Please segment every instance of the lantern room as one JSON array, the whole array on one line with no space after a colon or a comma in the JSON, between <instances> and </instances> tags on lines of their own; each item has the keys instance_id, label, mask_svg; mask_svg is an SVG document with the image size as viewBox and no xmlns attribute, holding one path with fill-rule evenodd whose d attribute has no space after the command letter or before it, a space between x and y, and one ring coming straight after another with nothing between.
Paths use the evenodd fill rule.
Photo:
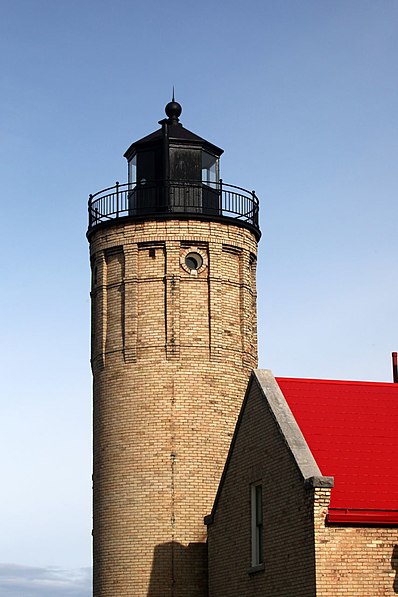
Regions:
<instances>
[{"instance_id":1,"label":"lantern room","mask_svg":"<svg viewBox=\"0 0 398 597\"><path fill-rule=\"evenodd\" d=\"M133 143L124 154L128 164L128 182L109 187L90 195L88 204L89 220L88 236L97 228L116 225L121 218L133 220L153 218L157 219L186 218L202 220L231 221L236 225L251 229L258 240L261 236L258 223L259 203L256 194L241 187L225 183L220 177L220 167L219 163L223 150L183 127L179 120L182 110L181 106L174 99L165 106L166 117L158 122L161 126L158 130Z\"/></svg>"},{"instance_id":2,"label":"lantern room","mask_svg":"<svg viewBox=\"0 0 398 597\"><path fill-rule=\"evenodd\" d=\"M179 120L182 110L181 105L174 100L165 105L166 118L160 121L161 128L131 145L124 155L128 163L128 182L130 186L129 207L131 216L143 210L156 212L193 212L217 215L221 212L220 193L219 158L224 151L183 127Z\"/></svg>"}]
</instances>

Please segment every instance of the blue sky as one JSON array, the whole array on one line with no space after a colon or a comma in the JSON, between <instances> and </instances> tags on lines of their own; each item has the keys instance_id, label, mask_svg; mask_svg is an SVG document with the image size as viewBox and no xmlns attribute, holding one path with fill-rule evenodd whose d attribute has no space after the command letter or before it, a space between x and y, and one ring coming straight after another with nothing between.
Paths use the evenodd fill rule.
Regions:
<instances>
[{"instance_id":1,"label":"blue sky","mask_svg":"<svg viewBox=\"0 0 398 597\"><path fill-rule=\"evenodd\" d=\"M390 352L398 349L396 253L398 248L397 219L398 80L396 75L398 10L397 0L253 0L222 3L171 0L167 2L18 0L2 3L0 28L1 82L1 130L0 163L2 186L2 362L1 435L3 490L0 499L0 595L44 596L43 582L48 582L54 597L89 595L87 569L90 565L91 383L89 364L89 270L86 234L88 194L127 178L123 154L131 142L156 129L174 84L183 109L182 124L225 150L221 166L224 181L256 190L261 202L262 237L259 256L258 285L260 365L281 376L391 380Z\"/></svg>"}]
</instances>

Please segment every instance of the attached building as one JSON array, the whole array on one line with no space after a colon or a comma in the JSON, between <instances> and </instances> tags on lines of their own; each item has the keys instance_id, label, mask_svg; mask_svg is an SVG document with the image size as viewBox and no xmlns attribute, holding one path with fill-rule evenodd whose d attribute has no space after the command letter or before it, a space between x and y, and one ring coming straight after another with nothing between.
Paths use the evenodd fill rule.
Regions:
<instances>
[{"instance_id":1,"label":"attached building","mask_svg":"<svg viewBox=\"0 0 398 597\"><path fill-rule=\"evenodd\" d=\"M205 520L208 527L209 597L268 595L288 597L336 596L373 597L398 594L398 485L397 466L398 444L398 384L275 378L270 371L257 370L252 375L242 407L212 512Z\"/></svg>"}]
</instances>

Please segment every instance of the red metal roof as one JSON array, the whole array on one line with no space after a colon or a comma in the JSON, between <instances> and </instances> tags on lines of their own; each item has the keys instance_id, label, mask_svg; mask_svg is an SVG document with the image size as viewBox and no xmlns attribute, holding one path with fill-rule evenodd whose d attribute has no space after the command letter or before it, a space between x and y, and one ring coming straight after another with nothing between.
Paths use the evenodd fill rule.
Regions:
<instances>
[{"instance_id":1,"label":"red metal roof","mask_svg":"<svg viewBox=\"0 0 398 597\"><path fill-rule=\"evenodd\" d=\"M335 477L335 484L332 490L328 518L330 522L373 524L398 524L398 384L387 383L283 378L277 377L277 381L323 475Z\"/></svg>"}]
</instances>

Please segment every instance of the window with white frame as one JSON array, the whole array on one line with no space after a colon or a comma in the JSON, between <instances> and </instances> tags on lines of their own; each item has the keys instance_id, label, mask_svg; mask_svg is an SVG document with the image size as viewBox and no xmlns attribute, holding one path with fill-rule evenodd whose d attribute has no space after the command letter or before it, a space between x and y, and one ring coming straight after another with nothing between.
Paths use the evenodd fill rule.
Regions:
<instances>
[{"instance_id":1,"label":"window with white frame","mask_svg":"<svg viewBox=\"0 0 398 597\"><path fill-rule=\"evenodd\" d=\"M258 480L258 482L251 484L251 540L252 550L251 565L254 567L263 563L263 515L262 492L262 482Z\"/></svg>"}]
</instances>

